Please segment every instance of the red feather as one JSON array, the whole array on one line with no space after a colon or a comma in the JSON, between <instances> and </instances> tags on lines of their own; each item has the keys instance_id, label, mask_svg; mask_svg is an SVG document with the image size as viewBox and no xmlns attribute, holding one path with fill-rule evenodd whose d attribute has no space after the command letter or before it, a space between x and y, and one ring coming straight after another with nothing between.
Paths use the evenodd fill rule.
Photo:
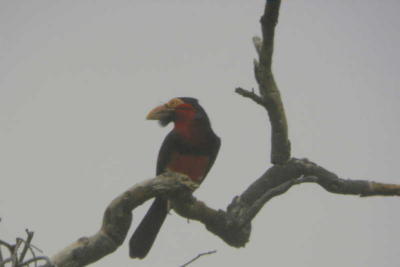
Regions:
<instances>
[{"instance_id":1,"label":"red feather","mask_svg":"<svg viewBox=\"0 0 400 267\"><path fill-rule=\"evenodd\" d=\"M151 114L147 117L151 119L161 119L163 126L172 121L174 122L174 128L165 138L158 155L156 174L158 175L168 170L181 173L186 175L197 183L201 183L214 163L220 147L220 138L213 132L208 118L204 110L194 98L177 98L170 101L171 105L162 106L153 110L156 115ZM142 221L130 239L130 256L133 258L142 258L146 256L150 249L165 219L168 212L168 200L164 197L157 197ZM171 109L173 105L173 115L169 114L166 117L164 112ZM178 101L179 105L175 105Z\"/></svg>"},{"instance_id":2,"label":"red feather","mask_svg":"<svg viewBox=\"0 0 400 267\"><path fill-rule=\"evenodd\" d=\"M166 168L171 171L182 173L186 175L195 182L200 183L204 179L208 169L209 169L209 163L210 161L208 156L190 155L185 155L178 152L174 152L171 156L170 160Z\"/></svg>"}]
</instances>

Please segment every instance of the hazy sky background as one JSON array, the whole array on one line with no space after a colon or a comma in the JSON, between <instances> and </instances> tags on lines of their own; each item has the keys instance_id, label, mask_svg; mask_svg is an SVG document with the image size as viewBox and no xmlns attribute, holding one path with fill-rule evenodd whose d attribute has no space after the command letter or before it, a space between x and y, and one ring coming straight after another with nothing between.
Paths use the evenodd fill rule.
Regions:
<instances>
[{"instance_id":1,"label":"hazy sky background","mask_svg":"<svg viewBox=\"0 0 400 267\"><path fill-rule=\"evenodd\" d=\"M196 195L212 207L223 208L269 167L270 127L264 110L232 92L237 85L250 89L256 86L252 71L252 61L256 55L250 39L260 33L259 20L264 8L264 1L223 0L117 1L28 1L0 0L0 218L0 238L9 241L24 234L25 227L35 231L34 243L48 255L52 255L81 236L94 234L99 228L104 209L112 199L134 184L154 176L158 149L168 130L144 119L149 109L176 96L190 96L198 98L210 116L215 131L222 139L222 148L214 167ZM287 112L294 157L307 157L344 178L371 179L379 182L400 183L398 167L400 98L399 54L400 4L398 0L375 1L371 0L335 1L283 0L277 33L274 70ZM381 267L398 266L400 258L399 198L361 198L328 193L316 185L304 184L269 202L254 221L251 239L245 249L231 248L195 222L189 222L173 213L168 218L153 248L146 259L141 261L129 259L127 241L113 254L97 262L93 266L179 266L201 252L216 249L218 253L200 259L191 266L322 266ZM147 208L135 209L133 230Z\"/></svg>"}]
</instances>

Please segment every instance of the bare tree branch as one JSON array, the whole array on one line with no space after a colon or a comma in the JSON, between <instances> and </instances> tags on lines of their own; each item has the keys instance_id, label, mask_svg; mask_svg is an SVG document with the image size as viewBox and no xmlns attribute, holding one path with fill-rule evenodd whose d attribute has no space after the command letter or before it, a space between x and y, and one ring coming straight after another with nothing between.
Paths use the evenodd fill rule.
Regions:
<instances>
[{"instance_id":1,"label":"bare tree branch","mask_svg":"<svg viewBox=\"0 0 400 267\"><path fill-rule=\"evenodd\" d=\"M6 242L2 240L0 240L0 246L3 246L7 248L10 252L11 254L13 250L13 246L10 244L9 244Z\"/></svg>"},{"instance_id":2,"label":"bare tree branch","mask_svg":"<svg viewBox=\"0 0 400 267\"><path fill-rule=\"evenodd\" d=\"M36 256L36 255L33 249L34 246L31 243L33 236L33 232L26 229L27 239L25 240L21 238L16 238L16 244L12 245L0 239L0 252L2 247L6 247L8 249L10 256L4 260L2 255L0 258L0 266L5 267L7 263L11 263L11 267L20 267L27 266L33 262L37 267L37 262L42 261L47 261L45 266L49 267L53 267L53 265L50 261L46 256ZM23 260L25 257L28 251L30 251L32 255L32 258L24 262ZM21 252L19 251L23 243L24 245Z\"/></svg>"},{"instance_id":3,"label":"bare tree branch","mask_svg":"<svg viewBox=\"0 0 400 267\"><path fill-rule=\"evenodd\" d=\"M211 250L213 251L210 251L198 254L197 256L186 263L180 266L181 267L185 267L192 263L198 259L203 256L212 254L216 253L216 250Z\"/></svg>"},{"instance_id":4,"label":"bare tree branch","mask_svg":"<svg viewBox=\"0 0 400 267\"><path fill-rule=\"evenodd\" d=\"M239 94L244 97L252 99L254 102L262 106L266 105L265 104L262 98L255 93L253 92L255 91L249 91L239 87L235 89L235 92Z\"/></svg>"},{"instance_id":5,"label":"bare tree branch","mask_svg":"<svg viewBox=\"0 0 400 267\"><path fill-rule=\"evenodd\" d=\"M44 266L52 267L53 266L49 258L45 256L38 256L24 262L19 265L20 267L27 266L32 263L35 263L35 266L37 266L37 262L41 261L45 261L47 263Z\"/></svg>"},{"instance_id":6,"label":"bare tree branch","mask_svg":"<svg viewBox=\"0 0 400 267\"><path fill-rule=\"evenodd\" d=\"M315 179L308 182L313 182L317 183L325 189L331 193L344 194L359 195L360 197L375 196L400 196L400 185L379 183L371 181L363 180L353 180L340 178L335 174L321 167L316 164L305 159L299 160L294 159L294 162L300 166L305 175L311 176Z\"/></svg>"},{"instance_id":7,"label":"bare tree branch","mask_svg":"<svg viewBox=\"0 0 400 267\"><path fill-rule=\"evenodd\" d=\"M185 176L173 173L166 173L155 178L136 185L112 201L105 211L103 219L103 224L100 230L94 235L90 237L83 237L64 249L56 255L52 257L52 264L59 266L84 266L97 260L114 251L117 247L121 245L127 234L132 218L131 211L152 197L163 195L168 196L171 200L173 209L179 214L187 218L199 221L205 225L208 230L218 236L231 246L237 247L244 246L247 242L249 238L251 228L248 217L254 215L254 211L247 212L248 208L256 209L260 207L259 201L253 206L244 205L237 197L229 206L227 211L217 210L210 208L204 203L195 199L191 194L195 184ZM262 200L264 203L274 196L285 191L272 188L272 192L268 192L269 188L265 190L269 196Z\"/></svg>"},{"instance_id":8,"label":"bare tree branch","mask_svg":"<svg viewBox=\"0 0 400 267\"><path fill-rule=\"evenodd\" d=\"M0 252L1 256L0 261L0 267L4 267L7 262L11 262L11 256L13 253L14 246L2 240L0 240ZM4 247L9 251L10 257L5 259L4 258L1 252L1 248Z\"/></svg>"},{"instance_id":9,"label":"bare tree branch","mask_svg":"<svg viewBox=\"0 0 400 267\"><path fill-rule=\"evenodd\" d=\"M21 244L23 243L21 239L17 239L17 242L15 246L13 246L13 251L11 257L12 266L17 266L19 265L18 256L18 251Z\"/></svg>"},{"instance_id":10,"label":"bare tree branch","mask_svg":"<svg viewBox=\"0 0 400 267\"><path fill-rule=\"evenodd\" d=\"M24 240L24 247L21 253L19 260L19 262L23 262L24 259L27 252L30 247L30 244L32 240L34 233L35 232L30 231L27 229L26 228L27 238L25 242Z\"/></svg>"},{"instance_id":11,"label":"bare tree branch","mask_svg":"<svg viewBox=\"0 0 400 267\"><path fill-rule=\"evenodd\" d=\"M284 108L279 91L272 72L272 58L274 46L274 41L275 29L278 19L281 0L267 0L264 13L261 19L262 35L262 40L258 37L253 38L254 45L259 56L259 60L254 60L254 69L255 77L259 87L260 97L254 93L238 87L235 91L242 96L250 98L258 104L262 105L266 109L268 113L271 125L271 163L276 164L282 164L286 162L290 159L290 142L288 138L288 128Z\"/></svg>"},{"instance_id":12,"label":"bare tree branch","mask_svg":"<svg viewBox=\"0 0 400 267\"><path fill-rule=\"evenodd\" d=\"M300 179L297 183L296 181L298 180L293 179L283 183L267 191L251 205L243 216L243 217L240 224L239 223L239 227L245 226L246 224L250 224L251 222L265 204L274 197L280 195L284 193L291 188L294 184L299 183L300 183Z\"/></svg>"},{"instance_id":13,"label":"bare tree branch","mask_svg":"<svg viewBox=\"0 0 400 267\"><path fill-rule=\"evenodd\" d=\"M166 173L136 185L131 188L111 202L104 212L103 223L100 230L91 237L82 237L51 258L51 265L72 267L83 266L96 261L117 249L123 242L126 236L132 220L131 211L151 198L158 196L164 196L168 197L175 212L186 218L198 221L204 224L207 230L218 236L232 247L242 247L248 242L251 232L251 222L262 208L269 200L286 192L294 185L304 183L316 183L330 192L340 194L349 194L361 196L400 196L400 185L386 184L363 180L352 180L340 178L335 174L306 159L291 158L287 122L281 98L271 69L275 28L278 20L280 0L267 0L264 14L261 19L262 33L262 39L255 36L253 40L259 59L254 61L254 69L256 80L259 86L259 95L241 88L236 89L237 93L252 100L261 105L266 109L270 118L272 137L271 161L274 165L249 186L240 196L236 196L225 210L216 210L207 206L204 202L198 200L191 194L196 185L185 176L174 173Z\"/></svg>"},{"instance_id":14,"label":"bare tree branch","mask_svg":"<svg viewBox=\"0 0 400 267\"><path fill-rule=\"evenodd\" d=\"M1 244L0 247L0 267L4 267L3 260L2 250L1 249Z\"/></svg>"},{"instance_id":15,"label":"bare tree branch","mask_svg":"<svg viewBox=\"0 0 400 267\"><path fill-rule=\"evenodd\" d=\"M82 237L52 257L51 262L57 266L84 266L97 260L115 251L123 242L131 224L132 218L131 211L148 200L156 196L172 194L184 189L188 188L192 190L196 185L185 176L174 173L166 173L155 178L145 181L134 186L113 200L105 210L103 218L103 223L100 230L92 236L88 237Z\"/></svg>"},{"instance_id":16,"label":"bare tree branch","mask_svg":"<svg viewBox=\"0 0 400 267\"><path fill-rule=\"evenodd\" d=\"M384 195L400 196L400 186L360 180L345 180L306 159L291 159L288 163L281 165L275 165L270 168L258 179L247 188L241 195L234 198L225 211L212 209L203 202L196 199L191 193L195 186L186 176L174 173L166 173L136 185L112 201L105 211L101 229L94 235L90 237L83 237L64 249L52 258L52 263L58 266L84 266L97 260L112 252L120 246L125 238L132 219L131 211L151 198L162 195L169 198L175 211L183 217L203 223L207 230L218 236L229 245L235 247L243 247L248 242L251 231L251 222L264 205L272 198L284 193L294 185L302 183L317 183L330 192L342 194L350 194L362 196Z\"/></svg>"}]
</instances>

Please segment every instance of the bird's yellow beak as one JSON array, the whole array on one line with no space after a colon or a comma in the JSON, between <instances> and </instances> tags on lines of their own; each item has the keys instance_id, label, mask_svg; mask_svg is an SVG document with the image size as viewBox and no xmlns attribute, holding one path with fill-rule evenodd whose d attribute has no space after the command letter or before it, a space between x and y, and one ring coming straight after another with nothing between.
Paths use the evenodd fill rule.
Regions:
<instances>
[{"instance_id":1,"label":"bird's yellow beak","mask_svg":"<svg viewBox=\"0 0 400 267\"><path fill-rule=\"evenodd\" d=\"M167 103L163 105L158 106L151 110L146 117L147 120L162 120L172 115L176 107L184 103L181 99L177 98L173 98Z\"/></svg>"},{"instance_id":2,"label":"bird's yellow beak","mask_svg":"<svg viewBox=\"0 0 400 267\"><path fill-rule=\"evenodd\" d=\"M170 108L165 105L160 105L150 111L146 117L147 120L160 120L168 116L170 116L174 109Z\"/></svg>"}]
</instances>

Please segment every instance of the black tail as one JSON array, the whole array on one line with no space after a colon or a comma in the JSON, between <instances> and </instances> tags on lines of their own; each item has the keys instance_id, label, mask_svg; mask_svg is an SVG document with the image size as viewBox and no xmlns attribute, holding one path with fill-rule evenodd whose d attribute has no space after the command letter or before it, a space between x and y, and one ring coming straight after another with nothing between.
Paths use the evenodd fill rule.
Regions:
<instances>
[{"instance_id":1,"label":"black tail","mask_svg":"<svg viewBox=\"0 0 400 267\"><path fill-rule=\"evenodd\" d=\"M131 238L129 243L130 255L131 258L144 258L147 254L151 248L160 229L165 219L168 212L168 203L166 199L162 198L156 198L140 224L136 229Z\"/></svg>"}]
</instances>

